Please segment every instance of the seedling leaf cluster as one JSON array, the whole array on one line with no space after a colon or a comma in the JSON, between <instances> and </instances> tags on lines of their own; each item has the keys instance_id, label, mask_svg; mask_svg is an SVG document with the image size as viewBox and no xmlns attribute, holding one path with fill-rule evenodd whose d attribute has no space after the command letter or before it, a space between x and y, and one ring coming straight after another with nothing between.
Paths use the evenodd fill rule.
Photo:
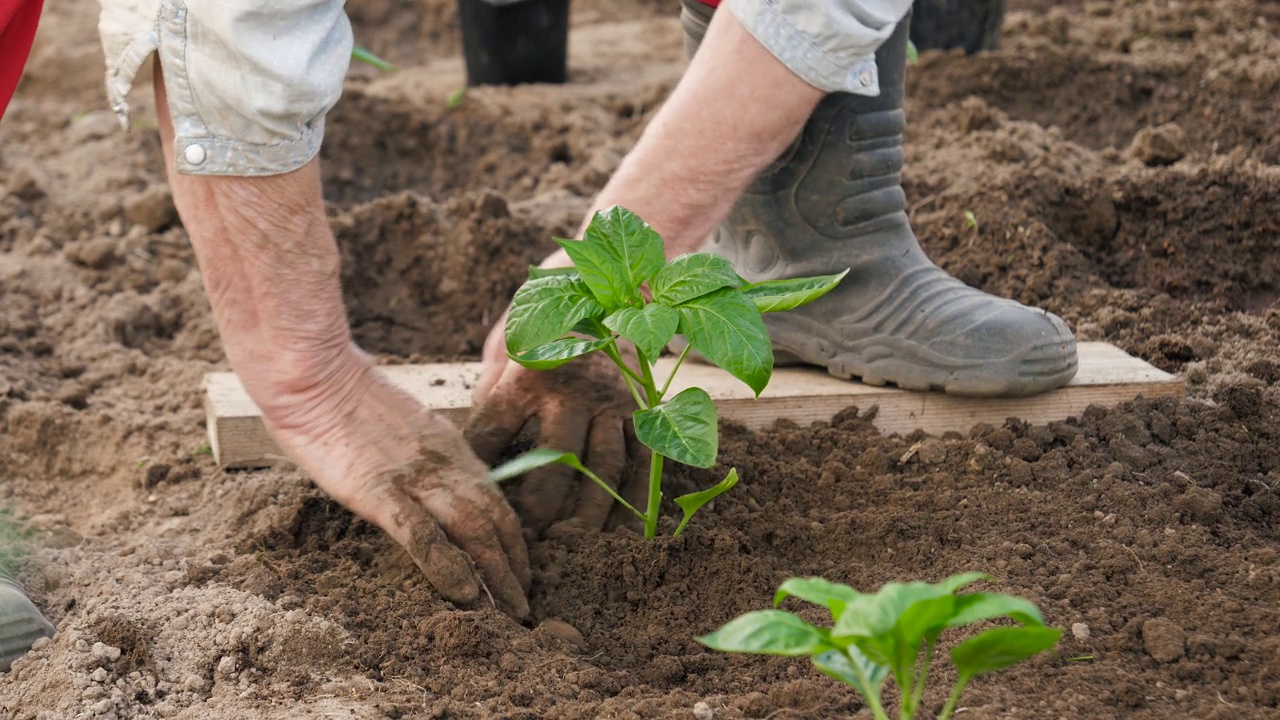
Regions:
<instances>
[{"instance_id":1,"label":"seedling leaf cluster","mask_svg":"<svg viewBox=\"0 0 1280 720\"><path fill-rule=\"evenodd\" d=\"M629 209L614 207L597 213L580 240L557 239L574 267L530 270L530 278L515 294L504 328L508 354L514 361L534 370L550 370L597 351L612 359L638 408L633 415L636 438L652 450L647 505L642 509L630 505L572 454L544 447L496 469L490 478L501 481L553 462L568 465L592 480L643 521L647 538L657 535L664 458L703 469L713 467L718 457L718 414L709 393L693 386L667 398L673 379L692 350L746 384L758 397L771 379L775 358L761 313L786 311L814 301L834 288L845 274L749 283L739 276L728 259L711 253L688 253L667 261L661 236ZM708 489L674 499L685 515L674 534L681 534L696 511L737 483L737 470L731 470L723 481ZM655 364L662 351L679 334L686 342L669 376L655 378ZM636 367L624 360L623 340L635 347Z\"/></svg>"},{"instance_id":2,"label":"seedling leaf cluster","mask_svg":"<svg viewBox=\"0 0 1280 720\"><path fill-rule=\"evenodd\" d=\"M877 593L861 593L848 586L816 578L791 578L782 584L774 597L775 608L791 596L827 609L832 622L831 628L818 627L791 613L775 609L752 612L739 617L698 641L720 651L810 658L817 670L856 689L878 720L889 720L881 699L884 682L892 674L899 691L899 720L917 718L941 634L945 631L995 619L1012 619L1017 625L991 628L951 648L950 657L959 677L938 719L950 719L967 684L979 676L1009 667L1053 647L1061 635L1061 629L1045 627L1039 608L1025 599L997 593L959 591L976 582L991 579L981 573L965 573L934 584L919 582L885 584Z\"/></svg>"}]
</instances>

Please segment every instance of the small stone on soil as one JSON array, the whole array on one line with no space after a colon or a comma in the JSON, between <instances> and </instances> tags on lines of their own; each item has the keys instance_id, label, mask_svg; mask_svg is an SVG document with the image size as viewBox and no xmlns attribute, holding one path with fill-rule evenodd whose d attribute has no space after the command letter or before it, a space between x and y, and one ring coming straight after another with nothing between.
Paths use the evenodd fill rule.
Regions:
<instances>
[{"instance_id":1,"label":"small stone on soil","mask_svg":"<svg viewBox=\"0 0 1280 720\"><path fill-rule=\"evenodd\" d=\"M940 464L946 460L948 451L946 443L939 439L935 438L931 438L924 441L918 449L918 455L920 462L926 465L935 465Z\"/></svg>"},{"instance_id":2,"label":"small stone on soil","mask_svg":"<svg viewBox=\"0 0 1280 720\"><path fill-rule=\"evenodd\" d=\"M100 660L104 660L109 662L113 662L121 657L121 650L116 647L106 645L101 642L96 642L92 647L91 651L94 658Z\"/></svg>"},{"instance_id":3,"label":"small stone on soil","mask_svg":"<svg viewBox=\"0 0 1280 720\"><path fill-rule=\"evenodd\" d=\"M1185 634L1182 628L1166 618L1155 618L1145 622L1142 627L1142 635L1145 648L1150 656L1159 662L1166 663L1174 662L1183 657L1185 653Z\"/></svg>"},{"instance_id":4,"label":"small stone on soil","mask_svg":"<svg viewBox=\"0 0 1280 720\"><path fill-rule=\"evenodd\" d=\"M103 269L109 266L116 258L116 241L108 237L99 237L82 242L71 244L66 247L65 254L70 261L91 269Z\"/></svg>"},{"instance_id":5,"label":"small stone on soil","mask_svg":"<svg viewBox=\"0 0 1280 720\"><path fill-rule=\"evenodd\" d=\"M699 701L693 706L693 713L696 720L712 720L714 717L714 712L707 702Z\"/></svg>"},{"instance_id":6,"label":"small stone on soil","mask_svg":"<svg viewBox=\"0 0 1280 720\"><path fill-rule=\"evenodd\" d=\"M225 676L232 676L236 671L237 667L237 663L235 658L231 656L223 656L219 662L217 668L218 673Z\"/></svg>"},{"instance_id":7,"label":"small stone on soil","mask_svg":"<svg viewBox=\"0 0 1280 720\"><path fill-rule=\"evenodd\" d=\"M574 646L580 648L585 646L585 641L580 631L568 623L557 619L547 619L538 628L550 635Z\"/></svg>"},{"instance_id":8,"label":"small stone on soil","mask_svg":"<svg viewBox=\"0 0 1280 720\"><path fill-rule=\"evenodd\" d=\"M1082 622L1078 622L1071 625L1071 631L1076 640L1083 642L1088 640L1090 638L1091 634L1090 628L1088 624Z\"/></svg>"},{"instance_id":9,"label":"small stone on soil","mask_svg":"<svg viewBox=\"0 0 1280 720\"><path fill-rule=\"evenodd\" d=\"M1156 127L1145 128L1136 134L1129 148L1129 154L1148 166L1160 166L1169 165L1185 157L1185 134L1181 127L1173 122Z\"/></svg>"},{"instance_id":10,"label":"small stone on soil","mask_svg":"<svg viewBox=\"0 0 1280 720\"><path fill-rule=\"evenodd\" d=\"M183 689L190 692L199 692L204 690L206 686L204 679L197 675L192 674L187 677L183 684Z\"/></svg>"}]
</instances>

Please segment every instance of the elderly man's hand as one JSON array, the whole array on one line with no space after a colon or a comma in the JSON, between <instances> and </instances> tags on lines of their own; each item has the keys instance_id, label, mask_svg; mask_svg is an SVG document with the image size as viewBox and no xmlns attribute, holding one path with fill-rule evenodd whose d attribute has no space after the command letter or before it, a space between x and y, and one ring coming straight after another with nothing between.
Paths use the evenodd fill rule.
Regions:
<instances>
[{"instance_id":1,"label":"elderly man's hand","mask_svg":"<svg viewBox=\"0 0 1280 720\"><path fill-rule=\"evenodd\" d=\"M269 401L265 413L269 428L284 450L307 468L318 486L354 512L377 524L402 546L442 596L456 603L471 604L488 599L503 611L519 618L528 614L526 594L532 578L519 519L496 485L487 479L488 468L469 447L461 431L439 415L428 411L392 386L361 359L339 359L330 367L339 368L349 362L354 376L348 381L345 371L332 374L322 391L279 404Z\"/></svg>"},{"instance_id":2,"label":"elderly man's hand","mask_svg":"<svg viewBox=\"0 0 1280 720\"><path fill-rule=\"evenodd\" d=\"M195 176L175 172L173 124L169 116L163 77L157 64L155 79L159 123L174 199L195 251L226 354L276 442L320 487L352 511L377 524L403 547L443 597L467 605L489 597L503 611L521 619L528 614L529 563L519 520L457 428L390 384L351 340L341 292L338 249L330 231L320 191L320 161L313 159L294 172L262 177Z\"/></svg>"},{"instance_id":3,"label":"elderly man's hand","mask_svg":"<svg viewBox=\"0 0 1280 720\"><path fill-rule=\"evenodd\" d=\"M466 436L481 458L493 465L530 420L538 421L537 446L578 454L583 463L632 504L640 507L644 501L648 450L635 439L629 419L636 406L614 363L601 353L594 353L550 371L532 371L508 359L505 346L504 319L500 319L485 343L482 374L475 392L476 408L466 428ZM573 519L594 530L606 527L615 502L603 489L568 467L555 464L533 471L519 481L511 496L527 527L539 535L557 520Z\"/></svg>"}]
</instances>

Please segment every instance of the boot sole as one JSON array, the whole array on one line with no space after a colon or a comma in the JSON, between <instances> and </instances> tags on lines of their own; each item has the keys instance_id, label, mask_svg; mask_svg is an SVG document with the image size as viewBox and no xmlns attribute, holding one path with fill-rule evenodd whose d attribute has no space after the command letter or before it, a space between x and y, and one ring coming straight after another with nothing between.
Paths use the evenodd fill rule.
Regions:
<instances>
[{"instance_id":1,"label":"boot sole","mask_svg":"<svg viewBox=\"0 0 1280 720\"><path fill-rule=\"evenodd\" d=\"M979 397L1017 397L1038 394L1064 386L1076 375L1078 364L1075 340L1055 339L1024 348L1003 358L969 362L927 355L916 345L888 336L868 338L825 357L806 357L788 346L775 333L775 360L778 365L803 364L825 367L832 376L847 380L857 378L865 384L876 386L892 385L912 391L941 391L954 396Z\"/></svg>"}]
</instances>

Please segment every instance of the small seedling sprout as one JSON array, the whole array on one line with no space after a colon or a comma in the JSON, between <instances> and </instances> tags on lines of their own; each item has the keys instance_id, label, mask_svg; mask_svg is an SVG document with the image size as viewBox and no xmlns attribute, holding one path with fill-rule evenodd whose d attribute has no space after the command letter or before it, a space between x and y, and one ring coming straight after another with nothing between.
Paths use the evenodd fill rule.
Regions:
<instances>
[{"instance_id":1,"label":"small seedling sprout","mask_svg":"<svg viewBox=\"0 0 1280 720\"><path fill-rule=\"evenodd\" d=\"M353 59L369 65L385 72L394 72L398 70L396 66L382 59L366 48L358 45L353 47L352 56Z\"/></svg>"},{"instance_id":2,"label":"small seedling sprout","mask_svg":"<svg viewBox=\"0 0 1280 720\"><path fill-rule=\"evenodd\" d=\"M646 537L655 537L659 516L663 467L666 459L701 468L712 468L718 457L717 410L708 392L692 386L668 398L673 379L692 350L748 385L758 397L771 378L775 358L761 313L786 311L814 301L835 287L845 274L749 283L737 275L728 259L712 253L688 253L667 261L660 235L630 210L614 207L597 213L580 240L557 239L574 266L549 270L531 268L529 280L515 294L505 327L508 354L514 361L534 370L550 370L590 353L601 352L614 362L639 409L633 415L636 437L652 451L646 508L635 508L570 452L540 447L494 470L490 477L499 482L555 462L572 467L594 482L644 523ZM738 483L737 469L730 469L723 481L708 489L674 498L684 515L674 534L679 536L697 510ZM655 377L655 362L677 333L687 341L667 378ZM637 367L628 365L618 344L626 340L636 347Z\"/></svg>"},{"instance_id":3,"label":"small seedling sprout","mask_svg":"<svg viewBox=\"0 0 1280 720\"><path fill-rule=\"evenodd\" d=\"M1045 626L1039 608L1025 599L1003 594L983 592L959 593L965 586L991 578L981 573L964 573L935 584L919 582L885 584L877 593L868 594L819 578L792 578L783 583L774 597L775 608L790 596L828 609L832 627L818 627L789 612L775 609L747 613L697 641L718 651L810 658L819 672L845 683L861 694L876 720L889 720L882 701L882 685L891 674L899 690L899 720L913 720L920 712L925 688L940 636L945 630L1003 618L1014 620L1016 625L991 628L951 648L950 656L957 673L956 683L938 718L950 720L967 685L976 677L1011 666L1054 647L1063 631Z\"/></svg>"}]
</instances>

